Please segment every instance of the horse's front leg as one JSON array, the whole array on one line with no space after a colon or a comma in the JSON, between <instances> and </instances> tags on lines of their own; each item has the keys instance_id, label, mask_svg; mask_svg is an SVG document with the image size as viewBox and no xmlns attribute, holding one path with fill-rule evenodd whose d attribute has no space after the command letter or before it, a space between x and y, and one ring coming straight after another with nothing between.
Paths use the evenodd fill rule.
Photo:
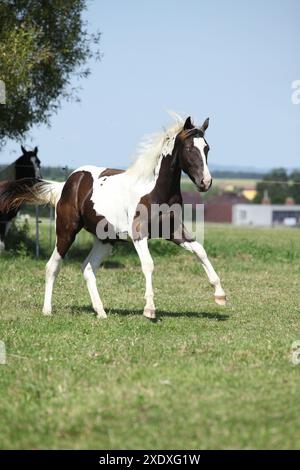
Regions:
<instances>
[{"instance_id":1,"label":"horse's front leg","mask_svg":"<svg viewBox=\"0 0 300 470\"><path fill-rule=\"evenodd\" d=\"M154 265L153 260L149 251L147 238L143 238L142 240L133 240L134 245L140 259L141 263L142 270L144 274L146 283L145 297L146 301L146 305L143 312L144 316L150 319L155 319L156 315L154 301L154 297L152 285L152 274L154 269Z\"/></svg>"},{"instance_id":2,"label":"horse's front leg","mask_svg":"<svg viewBox=\"0 0 300 470\"><path fill-rule=\"evenodd\" d=\"M206 251L200 243L196 241L185 241L179 245L195 254L200 260L203 267L208 277L210 283L215 289L214 295L215 301L217 304L222 306L226 305L226 295L221 285L220 279L208 258Z\"/></svg>"},{"instance_id":3,"label":"horse's front leg","mask_svg":"<svg viewBox=\"0 0 300 470\"><path fill-rule=\"evenodd\" d=\"M215 302L219 305L223 306L226 305L226 295L221 285L220 279L209 260L206 252L203 246L192 238L184 226L181 226L180 230L174 234L172 241L186 249L191 252L195 253L200 260L203 267L207 275L209 282L214 288L214 292Z\"/></svg>"}]
</instances>

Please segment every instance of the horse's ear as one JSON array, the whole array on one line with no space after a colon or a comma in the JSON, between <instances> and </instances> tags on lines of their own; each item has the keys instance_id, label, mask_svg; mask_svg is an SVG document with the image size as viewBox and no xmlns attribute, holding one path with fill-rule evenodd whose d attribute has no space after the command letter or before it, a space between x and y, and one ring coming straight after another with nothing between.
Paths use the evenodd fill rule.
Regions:
<instances>
[{"instance_id":1,"label":"horse's ear","mask_svg":"<svg viewBox=\"0 0 300 470\"><path fill-rule=\"evenodd\" d=\"M202 125L200 129L204 132L206 131L209 125L209 118L207 118Z\"/></svg>"},{"instance_id":2,"label":"horse's ear","mask_svg":"<svg viewBox=\"0 0 300 470\"><path fill-rule=\"evenodd\" d=\"M26 150L23 145L21 145L21 149L24 156L27 152L26 151Z\"/></svg>"},{"instance_id":3,"label":"horse's ear","mask_svg":"<svg viewBox=\"0 0 300 470\"><path fill-rule=\"evenodd\" d=\"M33 151L34 155L37 156L38 152L38 147L36 146Z\"/></svg>"},{"instance_id":4,"label":"horse's ear","mask_svg":"<svg viewBox=\"0 0 300 470\"><path fill-rule=\"evenodd\" d=\"M192 122L190 115L186 120L184 124L184 125L183 129L185 130L189 130L194 128L194 126Z\"/></svg>"}]
</instances>

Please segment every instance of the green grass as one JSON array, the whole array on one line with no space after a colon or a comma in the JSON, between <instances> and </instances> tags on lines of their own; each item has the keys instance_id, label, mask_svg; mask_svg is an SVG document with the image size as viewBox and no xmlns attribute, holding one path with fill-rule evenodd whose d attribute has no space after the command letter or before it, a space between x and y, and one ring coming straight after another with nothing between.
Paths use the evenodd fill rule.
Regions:
<instances>
[{"instance_id":1,"label":"green grass","mask_svg":"<svg viewBox=\"0 0 300 470\"><path fill-rule=\"evenodd\" d=\"M45 258L37 261L29 257L6 254L0 258L1 313L0 339L4 340L7 348L7 365L0 365L0 448L127 448L198 448L202 449L223 448L298 448L300 440L300 367L290 363L291 343L300 338L299 306L300 232L291 230L235 229L229 226L209 226L206 231L206 248L228 294L229 302L226 308L217 307L213 301L213 293L197 260L190 254L165 242L154 241L151 245L155 266L154 284L157 308L161 316L161 322L151 323L142 317L144 282L136 254L122 246L98 273L98 284L109 318L98 322L92 314L89 297L79 268L79 258L83 257L89 243L87 236L83 234L60 272L54 292L54 314L52 318L42 317ZM46 231L42 229L43 254L49 250Z\"/></svg>"}]
</instances>

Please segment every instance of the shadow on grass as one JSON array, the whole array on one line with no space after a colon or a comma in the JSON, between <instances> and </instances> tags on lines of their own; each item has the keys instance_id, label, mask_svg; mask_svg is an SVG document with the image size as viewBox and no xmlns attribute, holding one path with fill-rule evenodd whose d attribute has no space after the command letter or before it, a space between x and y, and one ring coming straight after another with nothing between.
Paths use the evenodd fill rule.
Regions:
<instances>
[{"instance_id":1,"label":"shadow on grass","mask_svg":"<svg viewBox=\"0 0 300 470\"><path fill-rule=\"evenodd\" d=\"M106 268L107 269L111 269L124 268L125 266L124 264L118 261L110 261L108 260L103 262L102 267Z\"/></svg>"},{"instance_id":2,"label":"shadow on grass","mask_svg":"<svg viewBox=\"0 0 300 470\"><path fill-rule=\"evenodd\" d=\"M195 312L191 311L185 312L161 311L159 309L156 313L158 319L162 319L165 317L171 317L176 318L176 317L199 318L205 318L213 320L221 321L225 321L229 319L229 315L216 312ZM107 309L106 311L108 315L124 316L137 315L142 316L144 310L118 309ZM88 313L93 313L92 307L85 305L85 306L71 307L73 314Z\"/></svg>"}]
</instances>

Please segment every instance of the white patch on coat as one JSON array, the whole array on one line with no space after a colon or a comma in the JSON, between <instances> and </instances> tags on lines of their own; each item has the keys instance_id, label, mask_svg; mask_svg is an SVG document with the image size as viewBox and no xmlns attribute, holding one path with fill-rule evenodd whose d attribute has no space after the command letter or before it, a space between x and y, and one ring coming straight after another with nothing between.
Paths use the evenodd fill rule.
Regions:
<instances>
[{"instance_id":1,"label":"white patch on coat","mask_svg":"<svg viewBox=\"0 0 300 470\"><path fill-rule=\"evenodd\" d=\"M167 137L163 147L162 150L161 155L164 157L168 155L172 155L173 150L174 148L176 136L177 134L171 137Z\"/></svg>"},{"instance_id":2,"label":"white patch on coat","mask_svg":"<svg viewBox=\"0 0 300 470\"><path fill-rule=\"evenodd\" d=\"M82 171L86 171L96 175L97 173L97 178L105 169L106 171L107 167L98 167L91 165L86 165L82 166L73 171L71 174Z\"/></svg>"},{"instance_id":3,"label":"white patch on coat","mask_svg":"<svg viewBox=\"0 0 300 470\"><path fill-rule=\"evenodd\" d=\"M35 157L31 157L30 159L34 167L35 175L36 178L40 178L41 174L40 173L40 169L37 163L36 157L34 156Z\"/></svg>"},{"instance_id":4,"label":"white patch on coat","mask_svg":"<svg viewBox=\"0 0 300 470\"><path fill-rule=\"evenodd\" d=\"M109 223L113 226L117 234L124 233L132 234L132 222L139 202L142 196L146 195L154 189L159 172L159 168L155 168L151 177L146 180L141 179L137 179L131 174L126 172L110 176L106 176L99 178L99 175L106 169L102 167L88 166L79 168L77 171L86 171L90 173L93 179L93 188L91 198L96 215L104 216ZM161 158L156 166L160 167Z\"/></svg>"},{"instance_id":5,"label":"white patch on coat","mask_svg":"<svg viewBox=\"0 0 300 470\"><path fill-rule=\"evenodd\" d=\"M209 185L211 181L211 175L208 168L205 155L204 149L207 145L204 138L200 137L192 139L194 140L194 146L198 148L200 152L201 157L202 157L204 171L203 169L203 177L204 183L205 185Z\"/></svg>"}]
</instances>

